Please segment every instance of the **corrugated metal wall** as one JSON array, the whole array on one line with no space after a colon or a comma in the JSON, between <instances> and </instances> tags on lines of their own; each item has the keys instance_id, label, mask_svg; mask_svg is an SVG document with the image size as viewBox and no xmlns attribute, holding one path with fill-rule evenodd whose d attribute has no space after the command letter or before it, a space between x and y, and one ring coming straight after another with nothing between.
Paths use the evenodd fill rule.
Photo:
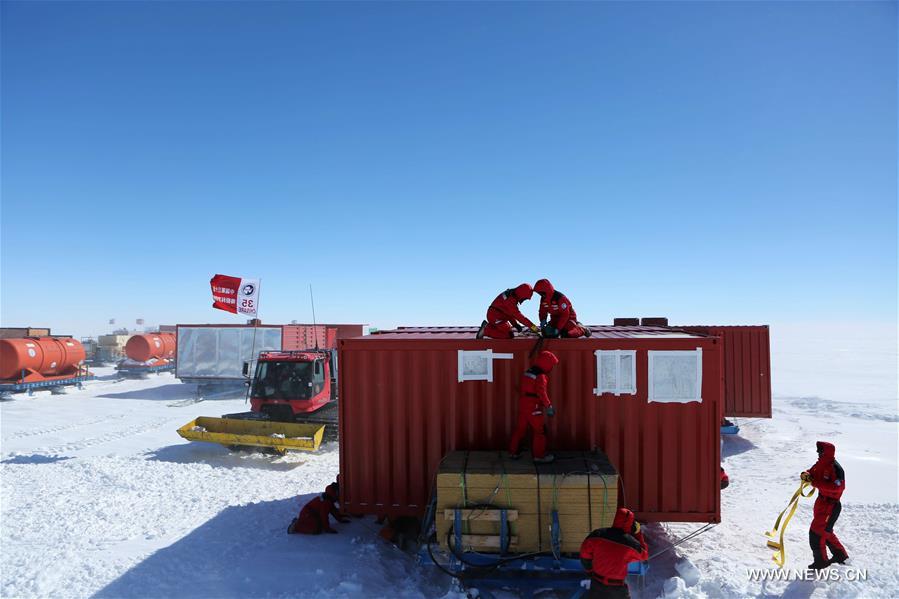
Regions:
<instances>
[{"instance_id":1,"label":"corrugated metal wall","mask_svg":"<svg viewBox=\"0 0 899 599\"><path fill-rule=\"evenodd\" d=\"M287 350L301 350L313 348L317 346L323 349L336 349L336 329L327 325L284 325L282 328L282 349Z\"/></svg>"},{"instance_id":2,"label":"corrugated metal wall","mask_svg":"<svg viewBox=\"0 0 899 599\"><path fill-rule=\"evenodd\" d=\"M722 339L724 346L724 363L725 385L724 415L730 417L772 417L772 394L769 327L765 325L753 326L711 326L691 325L676 327L685 330L718 336Z\"/></svg>"},{"instance_id":3,"label":"corrugated metal wall","mask_svg":"<svg viewBox=\"0 0 899 599\"><path fill-rule=\"evenodd\" d=\"M283 325L282 350L301 350L315 347L317 334L318 347L325 349L336 349L337 340L349 337L361 336L364 332L364 325L347 325L321 324L317 325L305 324L298 324L294 325Z\"/></svg>"},{"instance_id":4,"label":"corrugated metal wall","mask_svg":"<svg viewBox=\"0 0 899 599\"><path fill-rule=\"evenodd\" d=\"M518 380L527 365L532 342L524 340L492 341L373 337L340 341L340 448L342 501L350 512L422 515L439 462L448 451L456 449L481 450L506 449L517 416ZM559 355L560 364L550 377L550 393L558 413L549 423L549 449L589 450L596 446L604 450L621 475L625 504L635 510L643 521L720 521L719 440L720 399L723 389L718 339L590 339L550 341L544 347ZM648 350L690 350L703 348L702 403L674 404L647 403ZM595 349L637 349L637 396L593 395L596 379ZM457 381L457 350L489 349L514 354L511 360L494 360L494 381Z\"/></svg>"}]
</instances>

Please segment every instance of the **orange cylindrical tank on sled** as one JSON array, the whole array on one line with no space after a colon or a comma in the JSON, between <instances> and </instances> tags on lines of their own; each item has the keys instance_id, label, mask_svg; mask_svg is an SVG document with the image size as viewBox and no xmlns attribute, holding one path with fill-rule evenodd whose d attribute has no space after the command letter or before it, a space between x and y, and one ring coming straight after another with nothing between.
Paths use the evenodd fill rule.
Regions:
<instances>
[{"instance_id":1,"label":"orange cylindrical tank on sled","mask_svg":"<svg viewBox=\"0 0 899 599\"><path fill-rule=\"evenodd\" d=\"M27 337L14 339L0 339L0 379L5 380L19 379L35 374L44 377L62 376L77 373L77 368L83 361L86 355L83 345L75 339L66 337Z\"/></svg>"},{"instance_id":2,"label":"orange cylindrical tank on sled","mask_svg":"<svg viewBox=\"0 0 899 599\"><path fill-rule=\"evenodd\" d=\"M143 334L135 335L129 338L125 346L125 354L130 359L139 362L145 362L151 359L172 359L175 357L176 343L175 335L168 333L157 333L155 334Z\"/></svg>"}]
</instances>

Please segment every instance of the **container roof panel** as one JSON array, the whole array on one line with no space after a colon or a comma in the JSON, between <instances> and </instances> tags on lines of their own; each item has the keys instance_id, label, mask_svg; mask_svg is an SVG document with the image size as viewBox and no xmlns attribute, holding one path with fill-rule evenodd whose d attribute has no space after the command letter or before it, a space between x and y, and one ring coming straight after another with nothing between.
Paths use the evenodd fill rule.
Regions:
<instances>
[{"instance_id":1,"label":"container roof panel","mask_svg":"<svg viewBox=\"0 0 899 599\"><path fill-rule=\"evenodd\" d=\"M686 338L700 338L709 336L700 333L690 332L668 327L638 326L589 325L593 338L620 339ZM477 333L478 327L468 326L402 326L395 329L380 331L369 337L373 339L381 338L398 339L473 339ZM520 338L534 340L534 335L519 335Z\"/></svg>"}]
</instances>

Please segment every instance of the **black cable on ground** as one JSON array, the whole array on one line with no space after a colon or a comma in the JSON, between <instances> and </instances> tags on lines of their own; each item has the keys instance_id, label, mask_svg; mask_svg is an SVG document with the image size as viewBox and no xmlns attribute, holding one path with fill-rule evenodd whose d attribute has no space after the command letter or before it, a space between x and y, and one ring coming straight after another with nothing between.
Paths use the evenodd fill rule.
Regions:
<instances>
[{"instance_id":1,"label":"black cable on ground","mask_svg":"<svg viewBox=\"0 0 899 599\"><path fill-rule=\"evenodd\" d=\"M672 545L660 551L655 553L647 558L647 561L651 560L658 556L663 554L675 548L681 544L696 537L705 532L717 526L717 523L710 523L679 539L676 539Z\"/></svg>"}]
</instances>

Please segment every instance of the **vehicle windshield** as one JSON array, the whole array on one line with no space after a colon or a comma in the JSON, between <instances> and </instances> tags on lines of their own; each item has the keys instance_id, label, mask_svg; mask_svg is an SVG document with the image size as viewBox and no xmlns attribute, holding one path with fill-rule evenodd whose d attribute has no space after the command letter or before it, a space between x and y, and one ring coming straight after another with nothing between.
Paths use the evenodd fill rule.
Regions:
<instances>
[{"instance_id":1,"label":"vehicle windshield","mask_svg":"<svg viewBox=\"0 0 899 599\"><path fill-rule=\"evenodd\" d=\"M252 389L252 397L263 399L307 399L310 393L313 371L313 364L309 362L266 362L260 361L257 366L257 370Z\"/></svg>"}]
</instances>

